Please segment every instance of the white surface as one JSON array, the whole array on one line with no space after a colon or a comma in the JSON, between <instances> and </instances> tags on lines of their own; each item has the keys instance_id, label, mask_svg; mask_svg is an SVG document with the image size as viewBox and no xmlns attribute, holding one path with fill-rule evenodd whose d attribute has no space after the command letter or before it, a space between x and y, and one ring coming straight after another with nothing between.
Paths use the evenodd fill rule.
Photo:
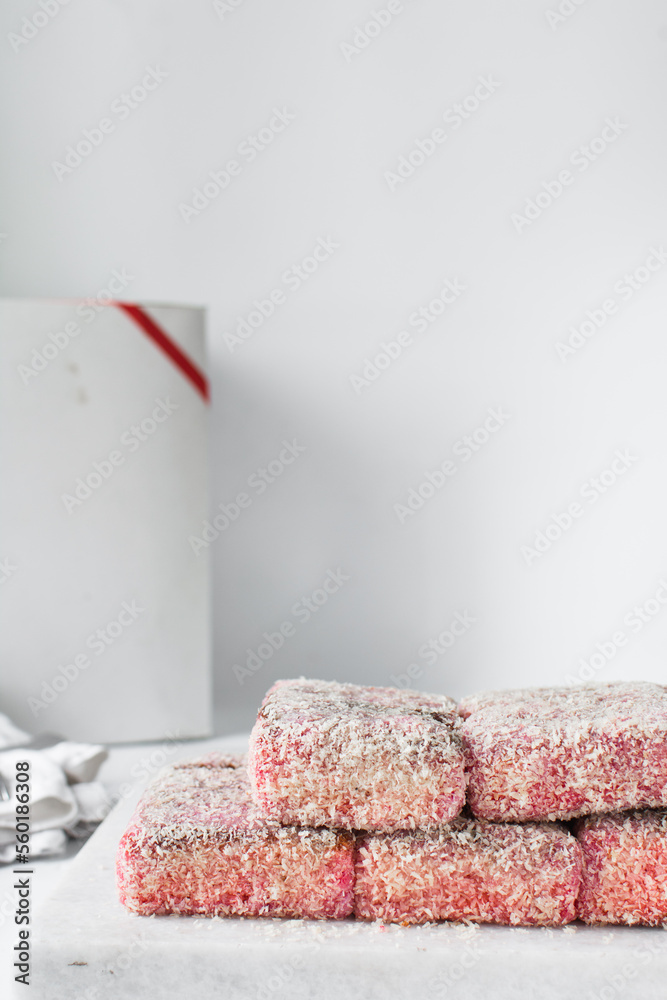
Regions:
<instances>
[{"instance_id":1,"label":"white surface","mask_svg":"<svg viewBox=\"0 0 667 1000\"><path fill-rule=\"evenodd\" d=\"M94 1000L197 995L202 1000L252 1000L316 998L320 1000L436 1000L442 996L476 1000L560 1000L574 996L610 1000L618 994L630 1000L661 996L667 974L667 936L662 929L620 928L519 929L449 925L404 928L376 923L219 919L168 917L141 918L130 914L116 900L114 877L115 849L133 808L136 793L123 799L76 859L68 863L54 894L37 912L34 927L35 964L31 996L46 1000ZM180 756L190 756L211 747L211 743L190 745ZM219 743L229 749L245 745L240 737Z\"/></svg>"},{"instance_id":2,"label":"white surface","mask_svg":"<svg viewBox=\"0 0 667 1000\"><path fill-rule=\"evenodd\" d=\"M17 724L33 732L47 729L77 740L108 742L210 734L210 585L206 552L196 560L187 539L206 514L208 503L208 409L205 401L170 358L120 308L106 307L97 312L84 302L0 301L0 362L3 411L0 429L0 464L5 471L0 502L0 551L14 567L3 587L0 658L13 669L3 686L2 707ZM200 309L145 309L204 373L204 318ZM35 348L42 358L36 371L30 367ZM68 326L80 332L69 340ZM59 348L48 339L55 333Z\"/></svg>"},{"instance_id":3,"label":"white surface","mask_svg":"<svg viewBox=\"0 0 667 1000\"><path fill-rule=\"evenodd\" d=\"M356 55L342 48L387 0L205 2L101 0L68 3L15 52L9 38L40 5L6 0L1 11L3 157L0 212L1 292L13 295L91 295L123 266L133 277L126 294L136 299L209 304L214 378L213 512L245 490L253 502L212 544L218 712L226 728L249 726L261 695L275 677L301 674L384 685L414 662L419 686L457 696L487 687L561 682L621 629L628 641L590 669L598 679L664 679L667 604L632 628L623 619L655 594L665 573L665 398L667 265L626 301L612 287L667 239L667 14L663 0L534 0L405 0L402 11ZM402 525L394 510L499 405L512 416L468 462L460 455L451 481ZM187 225L178 209L235 155L244 162L241 173ZM584 513L531 567L520 549L576 499ZM414 341L377 380L357 394L349 379L404 329ZM437 126L448 139L393 193L384 176ZM519 235L510 219L565 168L575 181ZM610 297L620 308L566 363L554 348ZM60 182L52 166L106 115L116 129ZM287 298L233 354L224 338L274 288ZM296 632L241 687L232 670L286 621ZM456 278L468 287L423 333L409 324L410 316ZM291 610L339 566L350 579L306 622ZM592 503L579 492L626 447L638 460ZM616 116L627 126L585 171L569 160ZM276 107L296 116L250 163L237 148L271 121ZM261 492L248 481L294 439L306 449ZM466 610L476 622L449 647L426 658L418 651ZM442 116L474 92L482 75L502 84L466 121ZM340 245L298 289L291 269L330 237ZM121 96L141 84L149 66L168 75L131 110ZM559 4L572 12L550 25Z\"/></svg>"}]
</instances>

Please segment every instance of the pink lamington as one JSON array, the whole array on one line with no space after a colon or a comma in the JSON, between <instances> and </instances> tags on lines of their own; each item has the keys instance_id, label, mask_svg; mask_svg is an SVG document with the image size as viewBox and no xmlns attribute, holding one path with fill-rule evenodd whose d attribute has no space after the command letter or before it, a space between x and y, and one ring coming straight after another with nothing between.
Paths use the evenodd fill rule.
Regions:
<instances>
[{"instance_id":1,"label":"pink lamington","mask_svg":"<svg viewBox=\"0 0 667 1000\"><path fill-rule=\"evenodd\" d=\"M349 915L353 907L353 836L340 831L268 826L250 799L245 756L212 755L174 766L162 773L143 797L119 845L117 857L117 882L121 903L139 914L180 914L339 918Z\"/></svg>"},{"instance_id":2,"label":"pink lamington","mask_svg":"<svg viewBox=\"0 0 667 1000\"><path fill-rule=\"evenodd\" d=\"M575 839L563 828L554 824L496 824L460 816L449 827L430 833L363 834L358 840L356 858L355 915L361 918L406 923L419 923L442 920L465 920L517 925L561 925L576 919L575 903L581 877L581 851Z\"/></svg>"},{"instance_id":3,"label":"pink lamington","mask_svg":"<svg viewBox=\"0 0 667 1000\"><path fill-rule=\"evenodd\" d=\"M446 696L422 694L416 691L300 679L278 681L266 695L250 739L249 772L254 798L269 817L282 823L385 831L438 827L460 812L465 800L465 775L463 751L455 703Z\"/></svg>"},{"instance_id":4,"label":"pink lamington","mask_svg":"<svg viewBox=\"0 0 667 1000\"><path fill-rule=\"evenodd\" d=\"M587 817L575 823L576 835L583 852L584 870L577 908L578 918L587 923L614 923L656 925L667 922L667 812L647 810Z\"/></svg>"},{"instance_id":5,"label":"pink lamington","mask_svg":"<svg viewBox=\"0 0 667 1000\"><path fill-rule=\"evenodd\" d=\"M592 813L667 805L667 687L653 683L637 682L490 692L464 699L459 707L469 775L468 802L475 815L486 819L519 821L566 819Z\"/></svg>"}]
</instances>

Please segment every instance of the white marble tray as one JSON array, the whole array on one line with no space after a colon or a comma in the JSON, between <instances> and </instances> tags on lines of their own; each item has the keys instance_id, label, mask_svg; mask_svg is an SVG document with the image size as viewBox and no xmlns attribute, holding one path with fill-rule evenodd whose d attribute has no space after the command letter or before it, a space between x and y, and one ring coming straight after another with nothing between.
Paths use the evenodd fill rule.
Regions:
<instances>
[{"instance_id":1,"label":"white marble tray","mask_svg":"<svg viewBox=\"0 0 667 1000\"><path fill-rule=\"evenodd\" d=\"M136 795L120 803L69 867L65 880L35 916L32 1000L88 1000L196 997L200 1000L386 1000L436 1000L440 998L549 1000L576 996L591 1000L652 1000L664 995L667 978L667 935L661 928L588 928L577 925L560 929L518 929L488 926L432 925L423 928L344 922L132 916L117 902L114 884L115 848L136 801Z\"/></svg>"}]
</instances>

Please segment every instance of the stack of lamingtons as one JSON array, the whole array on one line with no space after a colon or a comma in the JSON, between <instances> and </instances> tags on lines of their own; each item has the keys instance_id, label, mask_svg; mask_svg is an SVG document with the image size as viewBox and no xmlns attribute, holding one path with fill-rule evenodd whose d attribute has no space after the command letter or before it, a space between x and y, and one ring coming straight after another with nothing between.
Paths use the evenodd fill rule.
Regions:
<instances>
[{"instance_id":1,"label":"stack of lamingtons","mask_svg":"<svg viewBox=\"0 0 667 1000\"><path fill-rule=\"evenodd\" d=\"M118 849L117 874L121 902L137 913L376 919L412 923L442 920L466 920L507 924L560 925L578 918L588 923L660 924L667 920L667 810L667 721L667 687L648 683L622 683L488 693L455 702L446 697L403 690L300 679L277 682L267 694L252 732L248 757L214 754L168 768L144 795Z\"/></svg>"}]
</instances>

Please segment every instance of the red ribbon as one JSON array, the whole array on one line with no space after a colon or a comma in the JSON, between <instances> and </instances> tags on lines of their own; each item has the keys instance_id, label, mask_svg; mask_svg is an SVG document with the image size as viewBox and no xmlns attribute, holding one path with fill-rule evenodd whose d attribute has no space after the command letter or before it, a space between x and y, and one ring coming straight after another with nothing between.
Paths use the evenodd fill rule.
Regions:
<instances>
[{"instance_id":1,"label":"red ribbon","mask_svg":"<svg viewBox=\"0 0 667 1000\"><path fill-rule=\"evenodd\" d=\"M209 385L206 377L183 352L180 348L154 321L142 308L136 305L120 302L112 303L126 313L143 331L172 361L176 365L202 396L205 401L209 401Z\"/></svg>"}]
</instances>

